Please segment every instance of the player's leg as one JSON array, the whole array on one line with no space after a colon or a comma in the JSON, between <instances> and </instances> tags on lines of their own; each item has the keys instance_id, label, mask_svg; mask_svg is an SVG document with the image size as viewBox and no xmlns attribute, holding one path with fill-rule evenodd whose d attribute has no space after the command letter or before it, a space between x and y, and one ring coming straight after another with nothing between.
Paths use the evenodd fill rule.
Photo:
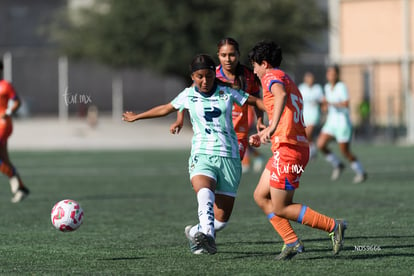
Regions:
<instances>
[{"instance_id":1,"label":"player's leg","mask_svg":"<svg viewBox=\"0 0 414 276\"><path fill-rule=\"evenodd\" d=\"M316 157L317 153L317 148L314 142L314 137L313 137L315 129L315 125L306 125L305 131L309 142L310 152L310 159L312 159Z\"/></svg>"},{"instance_id":2,"label":"player's leg","mask_svg":"<svg viewBox=\"0 0 414 276\"><path fill-rule=\"evenodd\" d=\"M276 215L273 208L272 203L270 192L270 179L271 171L270 167L273 162L273 158L270 158L268 164L264 170L254 192L254 199L256 203L262 210L266 215L269 221L275 230L281 237L283 239L284 243L281 254L276 257L276 259L281 260L286 260L292 258L296 253L305 251L303 245L299 239L291 226L289 221L286 219Z\"/></svg>"},{"instance_id":3,"label":"player's leg","mask_svg":"<svg viewBox=\"0 0 414 276\"><path fill-rule=\"evenodd\" d=\"M339 142L338 144L341 152L343 156L347 158L347 160L351 163L351 167L354 172L355 172L354 183L360 183L366 180L367 176L367 175L362 165L358 160L355 155L351 152L350 147L350 142Z\"/></svg>"},{"instance_id":4,"label":"player's leg","mask_svg":"<svg viewBox=\"0 0 414 276\"><path fill-rule=\"evenodd\" d=\"M333 140L335 138L332 134L325 131L325 125L317 140L317 146L320 151L324 154L326 161L330 163L332 165L333 169L331 176L331 180L337 180L342 172L344 168L343 164L338 158L328 147L329 142Z\"/></svg>"},{"instance_id":5,"label":"player's leg","mask_svg":"<svg viewBox=\"0 0 414 276\"><path fill-rule=\"evenodd\" d=\"M214 210L215 194L216 184L216 180L208 176L202 175L194 175L191 179L192 184L195 191L197 195L199 223L195 226L189 231L189 235L193 237L196 244L203 249L202 253L206 253L215 254L217 250L215 243L215 234L214 223L215 217Z\"/></svg>"},{"instance_id":6,"label":"player's leg","mask_svg":"<svg viewBox=\"0 0 414 276\"><path fill-rule=\"evenodd\" d=\"M225 228L230 218L233 208L239 185L241 179L242 169L240 164L240 160L235 158L230 158L220 157L217 161L217 179L216 196L214 208L215 220L214 227L216 232L221 230Z\"/></svg>"},{"instance_id":7,"label":"player's leg","mask_svg":"<svg viewBox=\"0 0 414 276\"><path fill-rule=\"evenodd\" d=\"M215 217L214 224L214 228L216 233L220 231L226 227L231 215L234 206L235 198L234 196L230 196L222 194L217 194L217 192L215 196L214 213Z\"/></svg>"},{"instance_id":8,"label":"player's leg","mask_svg":"<svg viewBox=\"0 0 414 276\"><path fill-rule=\"evenodd\" d=\"M216 250L214 238L215 234L214 225L214 212L215 192L217 180L216 173L212 165L210 156L204 155L197 155L189 157L189 170L191 182L194 190L196 192L198 205L198 215L199 221L197 225L193 226L190 225L185 227L185 234L189 241L191 251L195 254L211 253L212 254L216 253Z\"/></svg>"},{"instance_id":9,"label":"player's leg","mask_svg":"<svg viewBox=\"0 0 414 276\"><path fill-rule=\"evenodd\" d=\"M7 135L0 136L0 171L9 178L10 185L13 196L11 200L13 203L17 203L21 201L26 198L29 194L29 190L25 187L16 169L11 162L9 156L8 151L7 140L9 134Z\"/></svg>"},{"instance_id":10,"label":"player's leg","mask_svg":"<svg viewBox=\"0 0 414 276\"><path fill-rule=\"evenodd\" d=\"M342 247L344 232L346 228L346 223L341 220L336 220L320 213L303 204L293 203L293 198L295 190L284 190L271 187L271 196L275 214L286 219L292 220L316 229L319 229L329 233L332 237L334 255L338 253Z\"/></svg>"}]
</instances>

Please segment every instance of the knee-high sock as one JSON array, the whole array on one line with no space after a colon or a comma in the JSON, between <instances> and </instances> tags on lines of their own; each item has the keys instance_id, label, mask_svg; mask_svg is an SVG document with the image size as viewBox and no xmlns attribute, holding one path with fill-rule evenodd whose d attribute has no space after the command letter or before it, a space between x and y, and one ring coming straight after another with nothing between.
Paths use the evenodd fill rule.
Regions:
<instances>
[{"instance_id":1,"label":"knee-high sock","mask_svg":"<svg viewBox=\"0 0 414 276\"><path fill-rule=\"evenodd\" d=\"M302 205L301 211L297 220L299 223L318 229L323 230L327 232L331 232L334 230L335 226L335 221L334 219L319 213L304 205Z\"/></svg>"},{"instance_id":2,"label":"knee-high sock","mask_svg":"<svg viewBox=\"0 0 414 276\"><path fill-rule=\"evenodd\" d=\"M215 195L214 192L207 188L203 188L198 191L197 195L198 207L199 224L201 228L200 231L207 235L215 236L214 223L214 211L213 207L215 199Z\"/></svg>"},{"instance_id":3,"label":"knee-high sock","mask_svg":"<svg viewBox=\"0 0 414 276\"><path fill-rule=\"evenodd\" d=\"M338 167L341 162L338 158L334 153L329 153L325 158L334 168Z\"/></svg>"},{"instance_id":4,"label":"knee-high sock","mask_svg":"<svg viewBox=\"0 0 414 276\"><path fill-rule=\"evenodd\" d=\"M277 216L273 213L267 215L268 218L270 222L276 231L281 237L283 239L284 243L288 245L294 243L298 240L298 238L290 224L289 220Z\"/></svg>"},{"instance_id":5,"label":"knee-high sock","mask_svg":"<svg viewBox=\"0 0 414 276\"><path fill-rule=\"evenodd\" d=\"M357 159L355 162L354 160L351 164L351 168L358 174L363 174L364 172L364 170L361 164Z\"/></svg>"}]
</instances>

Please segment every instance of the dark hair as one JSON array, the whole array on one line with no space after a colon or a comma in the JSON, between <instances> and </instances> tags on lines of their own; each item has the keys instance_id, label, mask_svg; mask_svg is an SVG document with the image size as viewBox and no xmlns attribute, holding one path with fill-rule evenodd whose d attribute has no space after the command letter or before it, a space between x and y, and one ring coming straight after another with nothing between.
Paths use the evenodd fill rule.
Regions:
<instances>
[{"instance_id":1,"label":"dark hair","mask_svg":"<svg viewBox=\"0 0 414 276\"><path fill-rule=\"evenodd\" d=\"M215 71L215 65L214 61L212 57L206 54L199 54L195 56L191 63L190 68L191 73L195 72L195 71L203 69L207 69Z\"/></svg>"},{"instance_id":2,"label":"dark hair","mask_svg":"<svg viewBox=\"0 0 414 276\"><path fill-rule=\"evenodd\" d=\"M264 60L268 62L272 67L279 67L281 63L282 59L282 51L280 46L274 42L272 41L261 41L256 44L248 54L249 59L251 62L255 62L261 65Z\"/></svg>"},{"instance_id":3,"label":"dark hair","mask_svg":"<svg viewBox=\"0 0 414 276\"><path fill-rule=\"evenodd\" d=\"M226 37L228 38L224 38L217 43L217 50L219 51L221 47L227 44L232 45L240 56L239 43L234 39L230 37Z\"/></svg>"},{"instance_id":4,"label":"dark hair","mask_svg":"<svg viewBox=\"0 0 414 276\"><path fill-rule=\"evenodd\" d=\"M338 64L330 64L332 65L328 65L327 69L331 68L334 69L338 77L339 77L340 73L340 68Z\"/></svg>"},{"instance_id":5,"label":"dark hair","mask_svg":"<svg viewBox=\"0 0 414 276\"><path fill-rule=\"evenodd\" d=\"M245 90L247 86L246 82L246 78L244 74L244 70L242 64L238 63L235 70L235 78L234 82L232 86L233 88L238 89ZM221 47L228 44L234 47L238 55L239 54L240 55L239 45L237 41L234 39L230 37L226 37L221 40L217 43L217 51L219 52Z\"/></svg>"}]
</instances>

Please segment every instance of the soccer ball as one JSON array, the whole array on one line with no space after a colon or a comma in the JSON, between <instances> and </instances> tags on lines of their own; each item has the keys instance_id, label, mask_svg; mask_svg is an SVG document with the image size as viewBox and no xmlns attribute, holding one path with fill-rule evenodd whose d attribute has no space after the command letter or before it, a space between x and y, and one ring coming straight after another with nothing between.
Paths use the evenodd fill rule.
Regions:
<instances>
[{"instance_id":1,"label":"soccer ball","mask_svg":"<svg viewBox=\"0 0 414 276\"><path fill-rule=\"evenodd\" d=\"M51 213L51 221L54 227L58 230L64 232L73 231L79 228L83 221L83 210L77 202L69 199L65 199L56 203L53 207Z\"/></svg>"}]
</instances>

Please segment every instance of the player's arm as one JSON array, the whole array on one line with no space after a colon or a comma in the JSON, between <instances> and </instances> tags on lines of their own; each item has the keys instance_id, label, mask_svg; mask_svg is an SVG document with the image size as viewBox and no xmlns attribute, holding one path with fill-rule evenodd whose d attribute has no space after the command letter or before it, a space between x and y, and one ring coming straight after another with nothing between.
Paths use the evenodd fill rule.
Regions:
<instances>
[{"instance_id":1,"label":"player's arm","mask_svg":"<svg viewBox=\"0 0 414 276\"><path fill-rule=\"evenodd\" d=\"M167 103L169 104L160 105L153 108L144 112L138 114L133 112L129 111L124 112L123 114L122 121L133 122L138 120L147 119L161 117L163 117L175 111L177 111L176 110L171 103Z\"/></svg>"},{"instance_id":2,"label":"player's arm","mask_svg":"<svg viewBox=\"0 0 414 276\"><path fill-rule=\"evenodd\" d=\"M337 108L348 108L349 106L349 100L345 100L347 101L343 101L334 103L331 103L329 104Z\"/></svg>"},{"instance_id":3,"label":"player's arm","mask_svg":"<svg viewBox=\"0 0 414 276\"><path fill-rule=\"evenodd\" d=\"M261 109L256 105L255 104L254 108L256 116L256 128L258 132L259 132L266 128L267 127L264 123L264 111L266 111ZM253 93L255 94L250 94L253 96L260 99L260 93ZM263 105L263 100L262 103Z\"/></svg>"},{"instance_id":4,"label":"player's arm","mask_svg":"<svg viewBox=\"0 0 414 276\"><path fill-rule=\"evenodd\" d=\"M329 103L327 101L325 97L324 96L320 103L321 112L326 113L328 110Z\"/></svg>"},{"instance_id":5,"label":"player's arm","mask_svg":"<svg viewBox=\"0 0 414 276\"><path fill-rule=\"evenodd\" d=\"M184 118L184 110L182 111L177 111L177 117L176 121L172 124L171 123L170 129L170 133L173 134L178 134L181 130L183 126Z\"/></svg>"},{"instance_id":6,"label":"player's arm","mask_svg":"<svg viewBox=\"0 0 414 276\"><path fill-rule=\"evenodd\" d=\"M266 143L268 142L275 131L277 127L283 111L285 107L287 99L287 94L285 90L283 85L278 83L274 83L271 87L271 91L274 96L273 116L270 120L270 125L260 133L260 139L262 143Z\"/></svg>"},{"instance_id":7,"label":"player's arm","mask_svg":"<svg viewBox=\"0 0 414 276\"><path fill-rule=\"evenodd\" d=\"M15 91L13 86L9 83L7 83L7 94L9 99L8 102L8 107L2 117L11 116L16 113L20 106L21 106L21 102L20 99Z\"/></svg>"},{"instance_id":8,"label":"player's arm","mask_svg":"<svg viewBox=\"0 0 414 276\"><path fill-rule=\"evenodd\" d=\"M265 108L263 101L260 98L250 95L249 96L246 102L247 102L247 104L251 105L262 111L266 111Z\"/></svg>"},{"instance_id":9,"label":"player's arm","mask_svg":"<svg viewBox=\"0 0 414 276\"><path fill-rule=\"evenodd\" d=\"M11 116L16 113L20 106L21 106L21 102L19 98L17 97L13 98L15 99L10 99L9 102L8 107L3 115L3 119L4 118L7 116Z\"/></svg>"}]
</instances>

